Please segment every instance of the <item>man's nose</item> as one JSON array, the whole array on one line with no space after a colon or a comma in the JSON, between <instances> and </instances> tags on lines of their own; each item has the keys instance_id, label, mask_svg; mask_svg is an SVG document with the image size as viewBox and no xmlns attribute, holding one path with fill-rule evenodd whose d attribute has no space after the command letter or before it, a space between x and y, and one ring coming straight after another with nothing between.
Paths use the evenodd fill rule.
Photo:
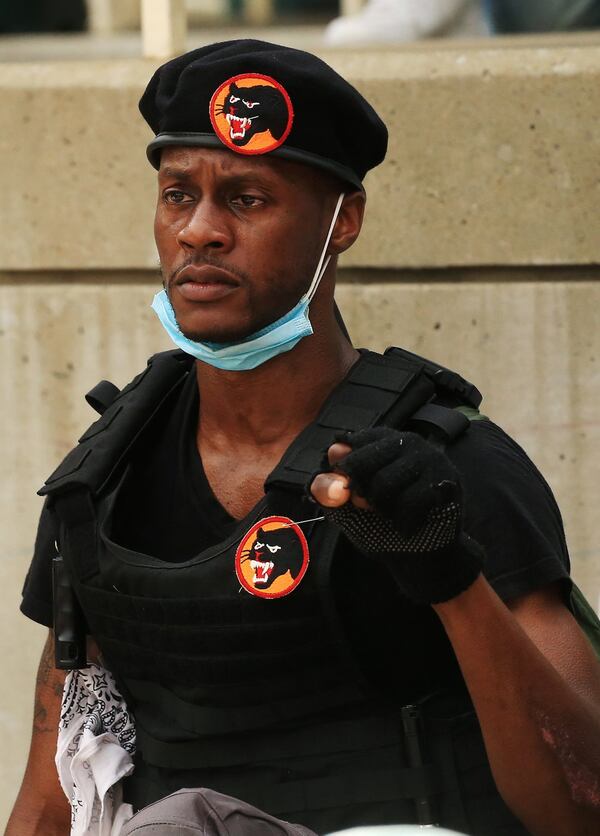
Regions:
<instances>
[{"instance_id":1,"label":"man's nose","mask_svg":"<svg viewBox=\"0 0 600 836\"><path fill-rule=\"evenodd\" d=\"M177 234L177 239L180 245L185 249L194 251L207 249L214 250L228 250L232 244L232 237L231 232L216 212L211 211L210 207L198 205L186 224Z\"/></svg>"}]
</instances>

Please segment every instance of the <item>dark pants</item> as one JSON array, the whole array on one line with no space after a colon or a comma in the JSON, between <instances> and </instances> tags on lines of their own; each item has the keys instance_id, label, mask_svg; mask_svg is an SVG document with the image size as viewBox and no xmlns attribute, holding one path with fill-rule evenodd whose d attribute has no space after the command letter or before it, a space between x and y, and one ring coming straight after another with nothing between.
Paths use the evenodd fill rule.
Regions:
<instances>
[{"instance_id":1,"label":"dark pants","mask_svg":"<svg viewBox=\"0 0 600 836\"><path fill-rule=\"evenodd\" d=\"M86 18L86 9L84 0L0 0L0 32L5 33L80 31L84 29Z\"/></svg>"}]
</instances>

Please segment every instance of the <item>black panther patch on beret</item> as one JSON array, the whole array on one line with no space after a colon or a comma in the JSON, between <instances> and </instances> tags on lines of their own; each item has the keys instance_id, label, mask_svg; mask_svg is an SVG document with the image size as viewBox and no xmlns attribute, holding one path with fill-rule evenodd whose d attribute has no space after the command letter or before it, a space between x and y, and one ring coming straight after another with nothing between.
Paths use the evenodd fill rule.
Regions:
<instances>
[{"instance_id":1,"label":"black panther patch on beret","mask_svg":"<svg viewBox=\"0 0 600 836\"><path fill-rule=\"evenodd\" d=\"M226 146L237 152L250 155L267 153L281 146L289 134L293 120L293 107L289 96L283 87L275 80L267 76L254 73L243 75L239 75L227 80L217 89L210 102L210 114L211 122L216 134Z\"/></svg>"},{"instance_id":2,"label":"black panther patch on beret","mask_svg":"<svg viewBox=\"0 0 600 836\"><path fill-rule=\"evenodd\" d=\"M307 52L256 40L238 40L214 44L191 51L168 62L156 71L140 101L140 111L157 136L148 144L147 155L153 166L159 168L161 149L172 145L228 149L238 153L270 155L311 165L330 172L355 188L362 188L362 181L367 171L383 161L387 146L387 130L377 113L355 88L322 60Z\"/></svg>"}]
</instances>

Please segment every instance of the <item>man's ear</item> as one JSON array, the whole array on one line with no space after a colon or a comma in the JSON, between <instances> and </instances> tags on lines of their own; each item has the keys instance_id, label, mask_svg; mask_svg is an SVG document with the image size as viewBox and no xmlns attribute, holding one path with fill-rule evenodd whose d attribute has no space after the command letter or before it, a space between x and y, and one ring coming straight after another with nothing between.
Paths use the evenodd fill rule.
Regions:
<instances>
[{"instance_id":1,"label":"man's ear","mask_svg":"<svg viewBox=\"0 0 600 836\"><path fill-rule=\"evenodd\" d=\"M354 242L361 231L366 201L365 192L357 190L348 194L344 197L328 249L332 254L337 255L347 250Z\"/></svg>"}]
</instances>

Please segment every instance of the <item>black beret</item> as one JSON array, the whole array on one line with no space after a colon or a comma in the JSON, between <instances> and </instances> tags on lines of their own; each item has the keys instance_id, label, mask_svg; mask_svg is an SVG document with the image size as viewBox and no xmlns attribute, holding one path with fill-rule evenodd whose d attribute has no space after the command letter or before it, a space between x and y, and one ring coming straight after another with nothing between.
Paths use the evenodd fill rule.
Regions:
<instances>
[{"instance_id":1,"label":"black beret","mask_svg":"<svg viewBox=\"0 0 600 836\"><path fill-rule=\"evenodd\" d=\"M227 148L241 154L267 154L312 165L331 172L354 187L361 188L365 173L384 159L387 146L387 128L374 110L358 91L323 61L310 53L257 40L235 40L210 45L189 52L166 63L155 72L139 103L141 113L156 135L147 148L148 159L156 169L160 165L160 148L175 145Z\"/></svg>"}]
</instances>

